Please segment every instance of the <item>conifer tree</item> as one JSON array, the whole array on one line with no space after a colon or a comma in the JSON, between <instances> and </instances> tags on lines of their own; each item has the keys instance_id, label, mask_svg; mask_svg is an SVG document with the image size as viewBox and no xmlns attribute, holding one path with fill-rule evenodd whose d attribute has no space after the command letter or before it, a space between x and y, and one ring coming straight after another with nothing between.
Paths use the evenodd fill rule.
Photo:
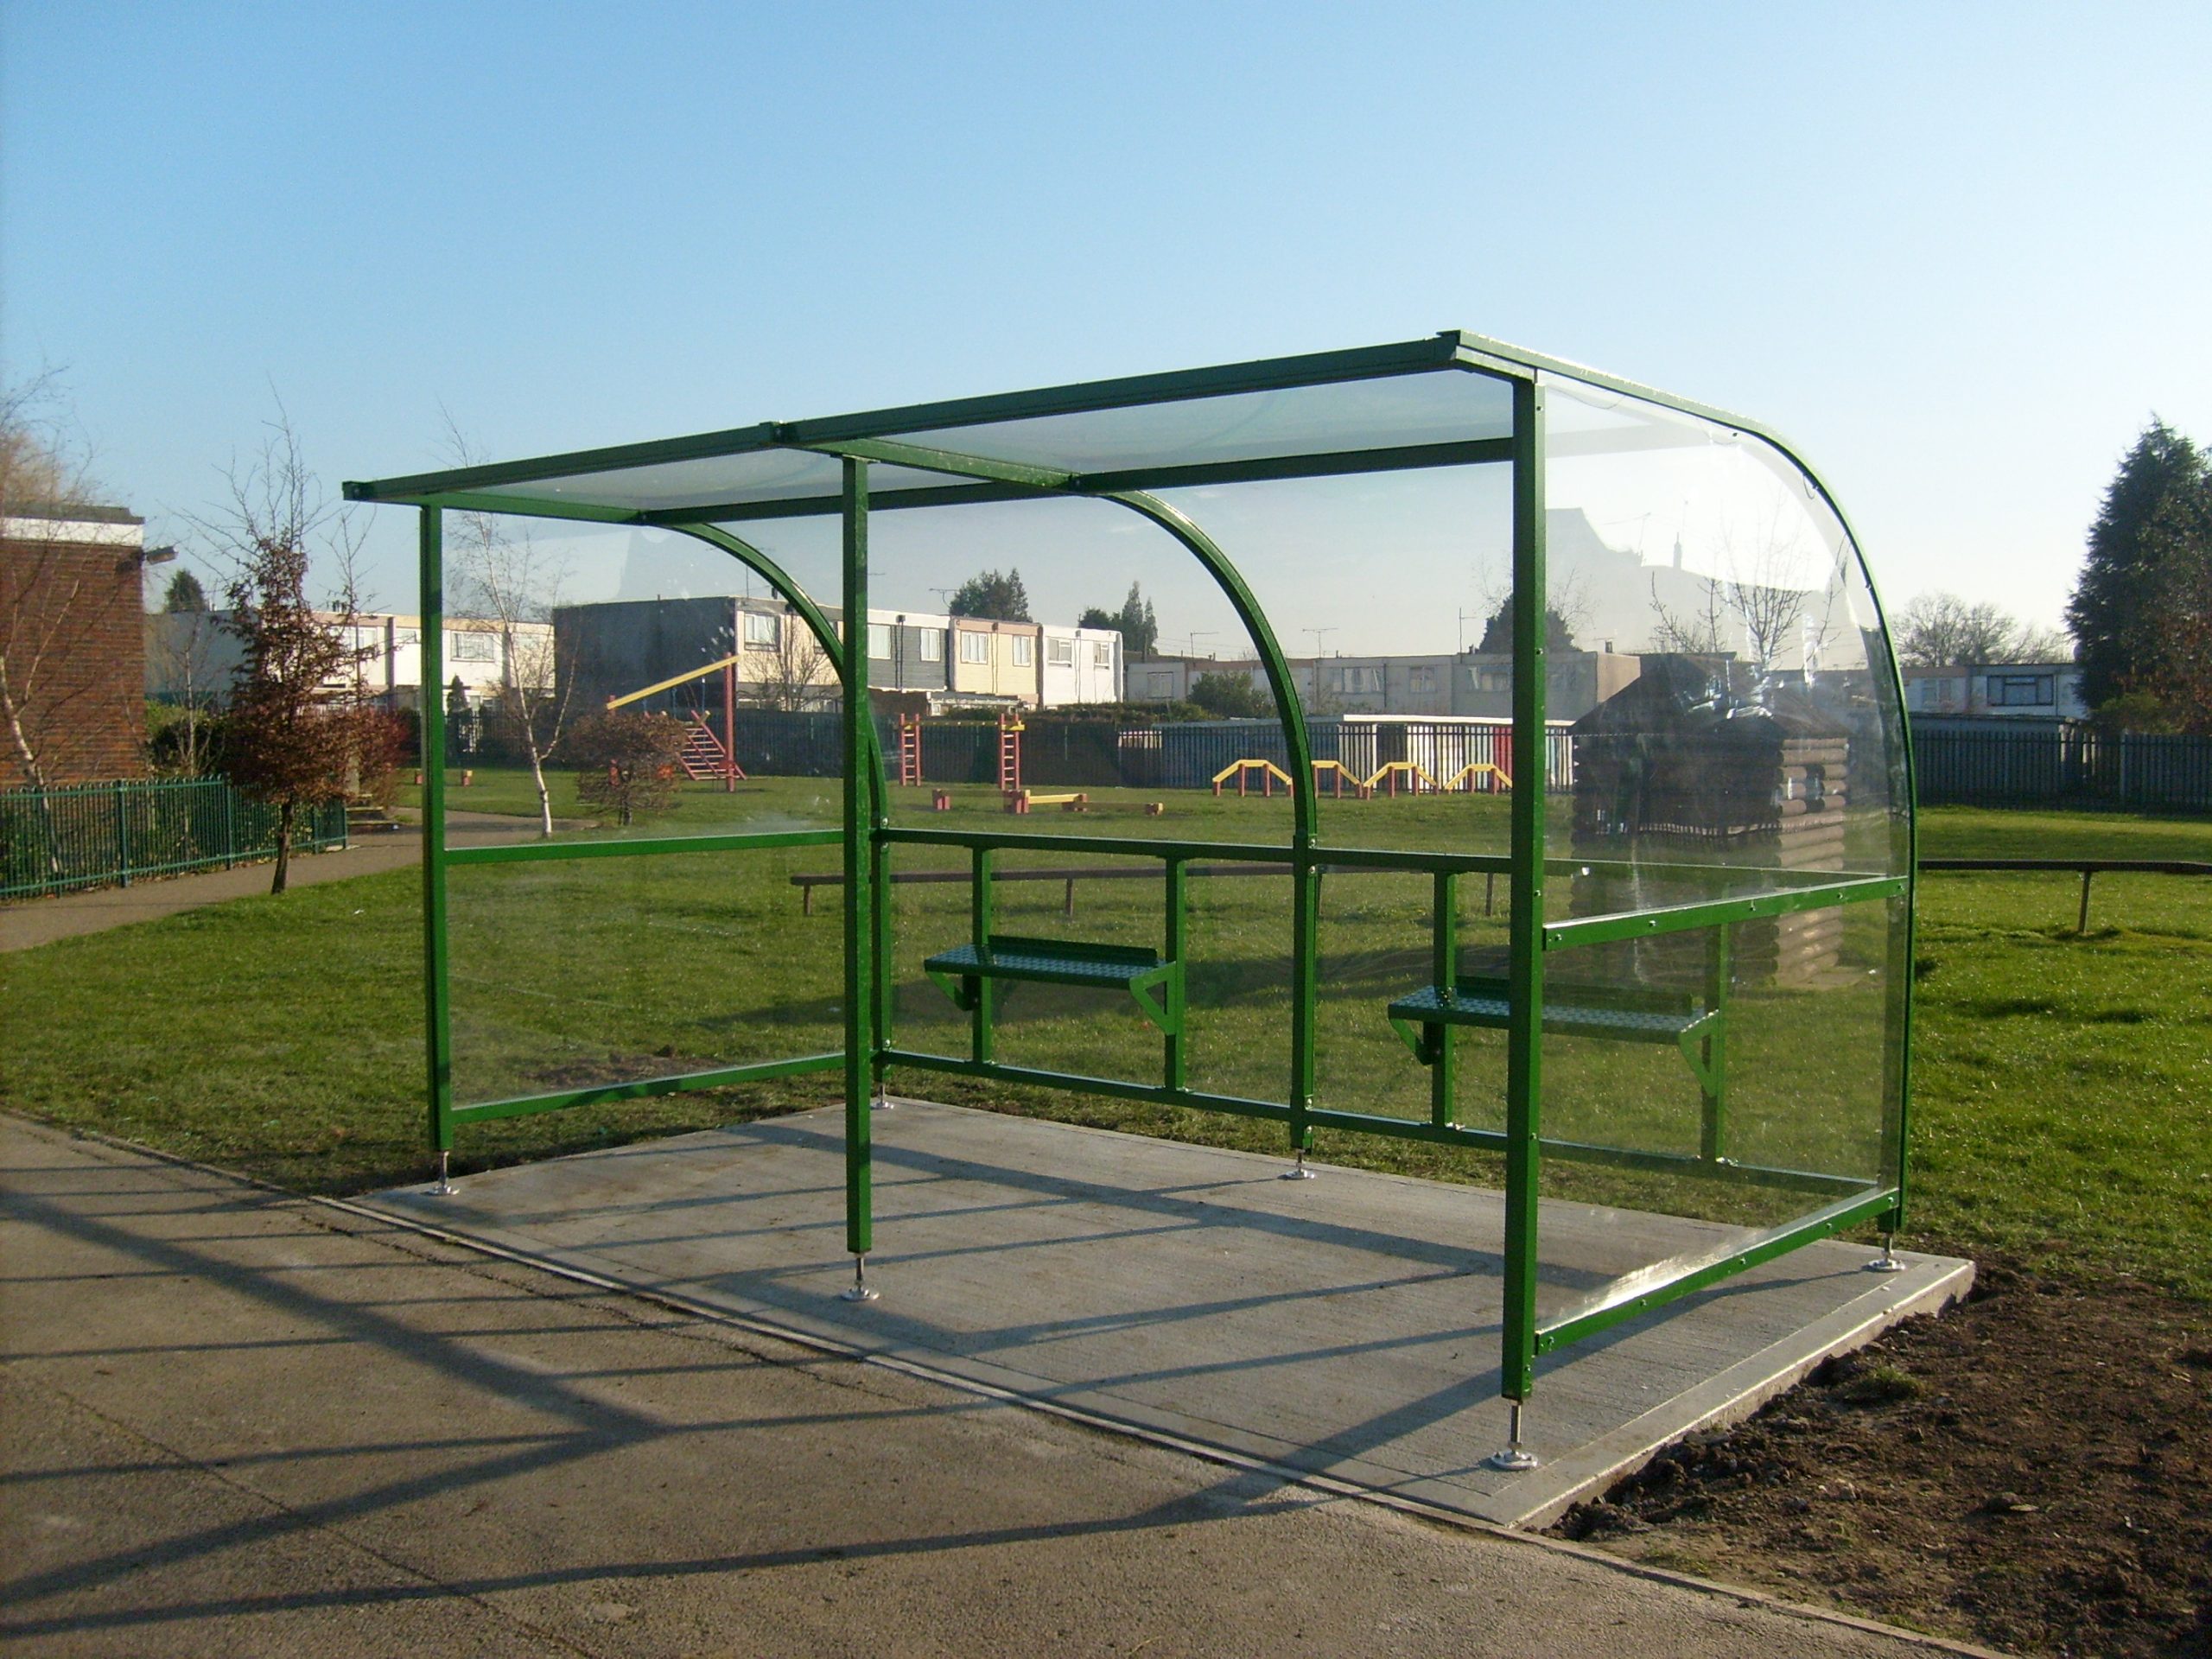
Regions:
<instances>
[{"instance_id":1,"label":"conifer tree","mask_svg":"<svg viewBox=\"0 0 2212 1659\"><path fill-rule=\"evenodd\" d=\"M2068 625L2077 644L2084 698L2094 709L2128 693L2151 691L2163 658L2161 593L2171 580L2160 569L2205 531L2208 460L2191 441L2154 417L2124 458L2090 530L2085 563L2067 609Z\"/></svg>"}]
</instances>

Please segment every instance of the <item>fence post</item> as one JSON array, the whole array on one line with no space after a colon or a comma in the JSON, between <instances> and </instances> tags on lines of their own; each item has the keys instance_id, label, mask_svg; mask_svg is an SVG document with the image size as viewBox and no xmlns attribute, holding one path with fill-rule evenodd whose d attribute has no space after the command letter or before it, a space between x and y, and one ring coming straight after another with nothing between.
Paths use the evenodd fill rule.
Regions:
<instances>
[{"instance_id":1,"label":"fence post","mask_svg":"<svg viewBox=\"0 0 2212 1659\"><path fill-rule=\"evenodd\" d=\"M126 887L130 884L131 869L130 862L128 785L118 779L114 785L115 842L115 860L120 885Z\"/></svg>"},{"instance_id":2,"label":"fence post","mask_svg":"<svg viewBox=\"0 0 2212 1659\"><path fill-rule=\"evenodd\" d=\"M226 870L234 868L237 855L237 841L235 819L236 788L226 779L222 784L223 834L223 864Z\"/></svg>"}]
</instances>

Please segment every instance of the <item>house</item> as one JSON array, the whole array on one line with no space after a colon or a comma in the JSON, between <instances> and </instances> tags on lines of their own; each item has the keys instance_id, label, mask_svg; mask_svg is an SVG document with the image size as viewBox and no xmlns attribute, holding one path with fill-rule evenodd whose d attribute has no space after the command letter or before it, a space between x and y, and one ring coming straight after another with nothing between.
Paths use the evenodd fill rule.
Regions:
<instances>
[{"instance_id":1,"label":"house","mask_svg":"<svg viewBox=\"0 0 2212 1659\"><path fill-rule=\"evenodd\" d=\"M2082 692L2082 671L2076 664L2068 662L1904 668L1905 704L1909 715L2085 720L2091 711Z\"/></svg>"},{"instance_id":2,"label":"house","mask_svg":"<svg viewBox=\"0 0 2212 1659\"><path fill-rule=\"evenodd\" d=\"M50 785L142 776L145 772L144 642L141 623L145 554L143 519L116 506L42 507L15 505L0 524L0 657L7 669L0 728L20 726L39 771ZM0 788L26 787L33 775L11 734L0 729Z\"/></svg>"},{"instance_id":3,"label":"house","mask_svg":"<svg viewBox=\"0 0 2212 1659\"><path fill-rule=\"evenodd\" d=\"M1547 652L1546 712L1548 718L1577 721L1639 677L1641 656L1607 651L1554 650ZM1513 672L1511 653L1471 651L1452 660L1454 677L1450 713L1479 717L1510 718Z\"/></svg>"},{"instance_id":4,"label":"house","mask_svg":"<svg viewBox=\"0 0 2212 1659\"><path fill-rule=\"evenodd\" d=\"M953 620L947 615L871 608L868 632L869 686L877 690L925 693L931 706L938 706L950 685L946 649Z\"/></svg>"},{"instance_id":5,"label":"house","mask_svg":"<svg viewBox=\"0 0 2212 1659\"><path fill-rule=\"evenodd\" d=\"M226 612L163 612L148 613L144 620L144 695L163 701L207 708L226 702L245 649ZM543 693L552 688L554 629L547 623L524 622L505 625L493 619L447 616L442 648L446 702L456 677L473 707L499 696L507 682L509 650L512 650L514 683L527 691ZM355 687L372 702L397 710L422 707L422 627L419 614L319 612L316 619L340 630L353 659L327 683L332 691Z\"/></svg>"},{"instance_id":6,"label":"house","mask_svg":"<svg viewBox=\"0 0 2212 1659\"><path fill-rule=\"evenodd\" d=\"M1003 705L1039 706L1040 696L1040 625L975 617L953 617L951 620L950 690L959 698L980 699Z\"/></svg>"},{"instance_id":7,"label":"house","mask_svg":"<svg viewBox=\"0 0 2212 1659\"><path fill-rule=\"evenodd\" d=\"M1117 702L1122 700L1124 677L1122 634L1116 630L1065 626L1042 624L1042 658L1039 694L1042 705L1048 708L1084 703Z\"/></svg>"},{"instance_id":8,"label":"house","mask_svg":"<svg viewBox=\"0 0 2212 1659\"><path fill-rule=\"evenodd\" d=\"M683 677L734 658L732 692L739 703L795 710L834 708L838 696L835 667L802 619L779 600L721 594L670 599L607 601L557 607L552 623L560 695L582 711L670 681L679 681L639 706L657 713L719 709L724 694L720 673L683 681Z\"/></svg>"}]
</instances>

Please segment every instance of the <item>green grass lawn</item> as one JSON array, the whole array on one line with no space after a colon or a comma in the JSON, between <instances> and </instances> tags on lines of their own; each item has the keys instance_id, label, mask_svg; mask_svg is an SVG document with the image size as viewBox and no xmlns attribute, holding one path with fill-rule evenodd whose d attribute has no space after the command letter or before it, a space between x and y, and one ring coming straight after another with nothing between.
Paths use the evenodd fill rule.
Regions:
<instances>
[{"instance_id":1,"label":"green grass lawn","mask_svg":"<svg viewBox=\"0 0 2212 1659\"><path fill-rule=\"evenodd\" d=\"M2133 1272L2201 1296L2212 1287L2212 882L2164 877L2101 876L2091 935L2075 938L2072 878L1993 874L1929 877L1923 885L1913 1170L1915 1236L1965 1249L1999 1244ZM263 896L0 957L1 1103L321 1192L359 1192L423 1173L417 878L402 871ZM803 915L790 874L836 868L834 848L466 868L454 872L454 1002L461 1096L480 1098L835 1047L838 1034L836 905ZM1879 1000L1866 986L1871 945L1853 937L1822 988L1738 996L1732 1072L1747 1154L1800 1166L1849 1168L1863 1159L1877 1079L1866 1066ZM1383 874L1325 878L1319 1051L1324 1100L1363 1110L1421 1116L1427 1082L1381 1020L1381 1004L1426 979L1427 882ZM1192 1081L1198 1088L1281 1099L1287 1083L1287 880L1192 881ZM1646 1145L1694 1144L1697 1089L1669 1050L1557 1039L1546 1044L1552 1128ZM459 1141L464 1168L723 1122L835 1099L835 1075L468 1125ZM1926 855L2212 857L2212 823L2111 816L1932 810L1922 818ZM1017 990L1003 1012L1002 1058L1144 1079L1157 1076L1159 1041L1123 999L1039 987ZM901 1088L1088 1122L1279 1151L1281 1128L1249 1121L906 1072ZM1287 803L1173 794L1154 820L1139 797L1103 791L1095 812L1033 814L1025 830L1269 842L1287 834ZM965 1022L918 974L921 955L965 936L964 887L899 887L898 1041L955 1052ZM1150 943L1160 927L1155 882L1080 887L1072 918L1058 881L1002 887L1002 930ZM1370 845L1503 844L1502 798L1325 803L1325 835L1356 822ZM732 796L698 785L659 830L829 821L835 788L825 780L764 780ZM1548 1161L1548 1192L1756 1218L1751 1202ZM1494 1180L1491 1160L1396 1140L1325 1135L1323 1158L1437 1176ZM1459 1116L1489 1122L1502 1080L1502 1039L1467 1038ZM896 803L902 823L1010 827L986 789L938 816L917 791ZM526 774L480 772L470 807L533 812ZM1465 943L1502 941L1503 902L1486 918L1479 878L1461 893ZM902 849L897 868L958 864L962 855ZM1040 853L1002 855L1003 868L1071 861Z\"/></svg>"}]
</instances>

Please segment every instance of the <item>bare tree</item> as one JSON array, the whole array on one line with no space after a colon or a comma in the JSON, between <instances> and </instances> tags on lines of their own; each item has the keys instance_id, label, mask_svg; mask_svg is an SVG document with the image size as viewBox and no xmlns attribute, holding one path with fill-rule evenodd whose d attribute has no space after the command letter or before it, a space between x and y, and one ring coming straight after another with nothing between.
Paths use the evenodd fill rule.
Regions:
<instances>
[{"instance_id":1,"label":"bare tree","mask_svg":"<svg viewBox=\"0 0 2212 1659\"><path fill-rule=\"evenodd\" d=\"M25 551L0 563L0 718L9 747L30 789L42 793L52 786L49 750L92 704L119 696L136 699L141 688L118 688L112 676L87 672L67 649L111 598L115 569L99 548L59 539L35 528L40 521L64 518L85 506L91 493L88 459L68 429L56 376L51 369L18 385L0 388L0 530L25 544Z\"/></svg>"},{"instance_id":2,"label":"bare tree","mask_svg":"<svg viewBox=\"0 0 2212 1659\"><path fill-rule=\"evenodd\" d=\"M2022 623L1991 601L1970 603L1955 594L1933 590L1916 596L1900 611L1895 632L1897 654L1907 665L1919 667L1961 667L1995 664L2062 660L2070 656L2070 647L2064 636L2054 629Z\"/></svg>"},{"instance_id":3,"label":"bare tree","mask_svg":"<svg viewBox=\"0 0 2212 1659\"><path fill-rule=\"evenodd\" d=\"M360 609L353 572L359 538L348 515L332 508L304 463L295 432L280 413L257 460L228 474L228 502L208 516L193 521L215 556L235 572L226 590L233 626L244 647L231 698L229 773L243 792L276 806L278 817L272 893L284 892L298 810L343 798L363 784L364 755L381 746L362 694L360 668L366 653L351 643L350 625ZM311 562L317 550L333 564L338 588L327 613L311 604L307 589Z\"/></svg>"},{"instance_id":4,"label":"bare tree","mask_svg":"<svg viewBox=\"0 0 2212 1659\"><path fill-rule=\"evenodd\" d=\"M753 681L760 695L772 708L788 712L803 711L826 700L828 657L798 614L785 612L777 617L777 637L766 670Z\"/></svg>"},{"instance_id":5,"label":"bare tree","mask_svg":"<svg viewBox=\"0 0 2212 1659\"><path fill-rule=\"evenodd\" d=\"M499 656L499 690L496 717L527 754L538 802L541 836L555 833L546 767L566 726L577 673L556 674L551 618L569 572L566 558L536 542L527 527L513 528L511 518L492 513L461 512L452 515L458 531L449 541L463 601L480 617L495 623ZM448 447L458 466L477 465L482 459L448 416Z\"/></svg>"},{"instance_id":6,"label":"bare tree","mask_svg":"<svg viewBox=\"0 0 2212 1659\"><path fill-rule=\"evenodd\" d=\"M1660 597L1656 576L1651 579L1652 608L1655 615L1650 642L1656 651L1689 655L1721 655L1732 650L1726 642L1726 607L1722 596L1722 583L1712 577L1699 578L1694 602L1679 608L1668 606Z\"/></svg>"},{"instance_id":7,"label":"bare tree","mask_svg":"<svg viewBox=\"0 0 2212 1659\"><path fill-rule=\"evenodd\" d=\"M200 609L166 611L149 617L146 646L151 677L162 696L175 704L177 717L164 733L156 759L188 776L198 776L208 769L210 723L226 673L224 664L236 653L235 643L221 617L213 611Z\"/></svg>"},{"instance_id":8,"label":"bare tree","mask_svg":"<svg viewBox=\"0 0 2212 1659\"><path fill-rule=\"evenodd\" d=\"M1823 589L1805 586L1800 528L1772 515L1746 535L1725 528L1717 538L1718 574L1699 578L1696 600L1679 610L1661 601L1656 576L1652 582L1653 644L1662 650L1694 654L1717 654L1741 648L1762 686L1770 681L1780 660L1795 648L1808 666L1816 659L1832 624L1839 573L1832 569Z\"/></svg>"}]
</instances>

